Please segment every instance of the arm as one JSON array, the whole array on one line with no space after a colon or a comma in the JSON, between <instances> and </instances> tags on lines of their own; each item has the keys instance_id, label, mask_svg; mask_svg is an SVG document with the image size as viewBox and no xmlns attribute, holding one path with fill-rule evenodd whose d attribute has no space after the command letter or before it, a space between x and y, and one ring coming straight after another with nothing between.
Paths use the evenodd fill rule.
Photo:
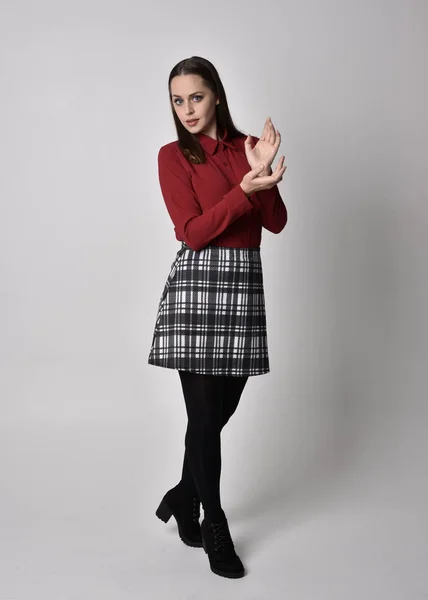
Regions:
<instances>
[{"instance_id":1,"label":"arm","mask_svg":"<svg viewBox=\"0 0 428 600\"><path fill-rule=\"evenodd\" d=\"M288 216L286 207L279 192L278 186L276 185L269 189L256 192L256 196L259 202L260 213L263 227L269 231L276 234L280 233L284 228L287 222ZM269 175L272 174L272 170L269 165L259 176ZM256 144L258 142L259 138L255 136L251 136Z\"/></svg>"},{"instance_id":2,"label":"arm","mask_svg":"<svg viewBox=\"0 0 428 600\"><path fill-rule=\"evenodd\" d=\"M233 187L217 204L203 213L198 201L197 196L192 186L190 178L174 150L170 147L163 146L158 152L158 165L159 181L166 208L178 234L191 248L197 251L209 244L210 241L219 235L233 222L245 213L252 209L252 205L240 185Z\"/></svg>"},{"instance_id":3,"label":"arm","mask_svg":"<svg viewBox=\"0 0 428 600\"><path fill-rule=\"evenodd\" d=\"M260 213L263 227L274 234L279 234L284 228L288 219L288 215L286 207L279 192L277 184L270 189L257 192L256 195L259 200Z\"/></svg>"}]
</instances>

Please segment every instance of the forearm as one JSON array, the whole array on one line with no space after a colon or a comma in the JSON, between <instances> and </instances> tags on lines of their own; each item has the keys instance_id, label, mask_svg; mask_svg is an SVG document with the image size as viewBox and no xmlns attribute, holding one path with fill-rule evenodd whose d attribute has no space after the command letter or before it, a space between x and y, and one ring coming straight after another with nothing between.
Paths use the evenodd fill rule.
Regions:
<instances>
[{"instance_id":1,"label":"forearm","mask_svg":"<svg viewBox=\"0 0 428 600\"><path fill-rule=\"evenodd\" d=\"M277 185L269 189L257 192L257 197L259 204L260 214L263 227L269 231L276 234L280 233L286 225L288 219L288 215L286 207L283 201Z\"/></svg>"},{"instance_id":2,"label":"forearm","mask_svg":"<svg viewBox=\"0 0 428 600\"><path fill-rule=\"evenodd\" d=\"M224 195L222 199L209 209L201 212L200 206L196 211L192 204L186 206L183 194L177 194L164 192L164 199L168 212L178 234L193 250L198 251L207 245L213 239L220 235L235 221L243 215L252 210L253 204L242 188L238 184Z\"/></svg>"}]
</instances>

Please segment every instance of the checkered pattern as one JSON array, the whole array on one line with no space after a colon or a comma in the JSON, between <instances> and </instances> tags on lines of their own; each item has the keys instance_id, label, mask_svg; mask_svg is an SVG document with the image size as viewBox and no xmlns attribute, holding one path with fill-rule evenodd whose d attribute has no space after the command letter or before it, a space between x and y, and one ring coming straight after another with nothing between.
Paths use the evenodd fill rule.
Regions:
<instances>
[{"instance_id":1,"label":"checkered pattern","mask_svg":"<svg viewBox=\"0 0 428 600\"><path fill-rule=\"evenodd\" d=\"M160 300L148 363L157 366L206 374L241 376L253 376L269 372L269 366L263 277L260 248L240 248L208 246L198 251L191 249L183 242L173 263Z\"/></svg>"}]
</instances>

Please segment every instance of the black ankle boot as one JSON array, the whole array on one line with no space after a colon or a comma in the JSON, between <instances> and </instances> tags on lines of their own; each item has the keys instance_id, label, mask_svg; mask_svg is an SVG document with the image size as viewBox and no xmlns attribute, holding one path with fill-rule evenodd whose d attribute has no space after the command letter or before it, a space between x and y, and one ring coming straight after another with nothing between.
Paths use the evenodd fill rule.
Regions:
<instances>
[{"instance_id":1,"label":"black ankle boot","mask_svg":"<svg viewBox=\"0 0 428 600\"><path fill-rule=\"evenodd\" d=\"M167 492L163 498L156 512L156 516L167 524L172 514L177 522L179 536L186 545L193 547L202 547L202 543L201 530L199 522L200 512L200 500L194 495L190 494L183 490L180 483Z\"/></svg>"},{"instance_id":2,"label":"black ankle boot","mask_svg":"<svg viewBox=\"0 0 428 600\"><path fill-rule=\"evenodd\" d=\"M244 567L234 548L229 529L227 519L217 522L211 522L205 518L202 522L201 529L203 546L205 551L208 555L211 570L216 574L224 577L233 578L239 578L244 576L245 572Z\"/></svg>"}]
</instances>

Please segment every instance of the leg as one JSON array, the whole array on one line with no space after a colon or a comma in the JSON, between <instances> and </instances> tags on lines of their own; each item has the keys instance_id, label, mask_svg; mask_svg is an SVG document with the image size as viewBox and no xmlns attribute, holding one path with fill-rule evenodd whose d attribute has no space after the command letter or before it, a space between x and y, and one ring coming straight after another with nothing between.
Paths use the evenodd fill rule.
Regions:
<instances>
[{"instance_id":1,"label":"leg","mask_svg":"<svg viewBox=\"0 0 428 600\"><path fill-rule=\"evenodd\" d=\"M182 470L181 483L183 487L186 491L189 496L193 496L198 497L198 493L191 471L189 464L189 461L187 448L185 448Z\"/></svg>"},{"instance_id":2,"label":"leg","mask_svg":"<svg viewBox=\"0 0 428 600\"><path fill-rule=\"evenodd\" d=\"M235 412L248 379L248 376L229 376L225 378L224 392L223 399L222 424L222 428L226 425L230 418Z\"/></svg>"},{"instance_id":3,"label":"leg","mask_svg":"<svg viewBox=\"0 0 428 600\"><path fill-rule=\"evenodd\" d=\"M186 459L206 515L213 521L221 521L225 516L221 506L220 495L221 452L220 434L221 430L224 378L213 375L205 375L183 371L179 371L182 385L188 418L188 423L185 440L186 452Z\"/></svg>"},{"instance_id":4,"label":"leg","mask_svg":"<svg viewBox=\"0 0 428 600\"><path fill-rule=\"evenodd\" d=\"M220 495L221 449L221 432L223 425L230 417L237 405L236 397L228 406L227 412L223 413L223 400L225 392L226 382L223 377L179 371L183 389L188 419L188 424L185 441L189 466L204 509L204 518L200 527L201 542L208 557L211 570L218 575L233 578L242 577L245 573L244 567L234 548L226 516L221 506ZM242 380L239 387L231 386L230 390L238 395L243 391Z\"/></svg>"},{"instance_id":5,"label":"leg","mask_svg":"<svg viewBox=\"0 0 428 600\"><path fill-rule=\"evenodd\" d=\"M248 376L232 377L225 376L221 378L224 380L223 394L222 415L221 420L221 430L226 425L230 418L235 412L248 379ZM187 448L185 450L182 471L181 483L187 491L189 495L198 495L189 464Z\"/></svg>"}]
</instances>

